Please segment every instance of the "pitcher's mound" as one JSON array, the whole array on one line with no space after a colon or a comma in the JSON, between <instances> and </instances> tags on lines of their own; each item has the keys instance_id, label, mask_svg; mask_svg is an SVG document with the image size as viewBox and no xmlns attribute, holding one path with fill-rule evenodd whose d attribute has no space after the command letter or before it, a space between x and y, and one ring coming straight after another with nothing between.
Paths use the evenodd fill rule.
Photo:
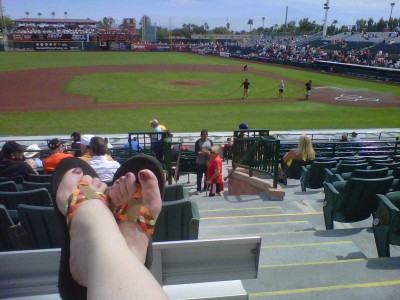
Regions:
<instances>
[{"instance_id":1,"label":"pitcher's mound","mask_svg":"<svg viewBox=\"0 0 400 300\"><path fill-rule=\"evenodd\" d=\"M170 81L167 83L171 85L186 86L203 86L212 85L213 83L209 81L199 80L180 80L176 81Z\"/></svg>"}]
</instances>

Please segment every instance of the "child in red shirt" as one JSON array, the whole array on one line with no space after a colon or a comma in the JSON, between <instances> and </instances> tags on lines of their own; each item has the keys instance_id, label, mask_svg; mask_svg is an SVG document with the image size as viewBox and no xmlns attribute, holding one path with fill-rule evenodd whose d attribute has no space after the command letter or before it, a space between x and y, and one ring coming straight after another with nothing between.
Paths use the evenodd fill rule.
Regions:
<instances>
[{"instance_id":1,"label":"child in red shirt","mask_svg":"<svg viewBox=\"0 0 400 300\"><path fill-rule=\"evenodd\" d=\"M215 183L216 188L216 192L218 196L223 196L222 193L223 189L222 168L222 162L219 155L220 150L219 146L214 146L212 147L211 148L211 153L210 155L211 159L207 164L207 179L206 184L211 186L210 187L209 192L209 196L215 196L215 193L213 193L213 187Z\"/></svg>"}]
</instances>

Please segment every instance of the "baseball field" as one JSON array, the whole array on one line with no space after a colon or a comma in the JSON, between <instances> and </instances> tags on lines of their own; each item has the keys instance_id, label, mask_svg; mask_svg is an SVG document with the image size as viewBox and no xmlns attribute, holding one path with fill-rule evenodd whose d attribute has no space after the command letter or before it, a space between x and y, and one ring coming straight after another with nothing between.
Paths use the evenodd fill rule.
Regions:
<instances>
[{"instance_id":1,"label":"baseball field","mask_svg":"<svg viewBox=\"0 0 400 300\"><path fill-rule=\"evenodd\" d=\"M353 128L357 129L380 128L400 128L400 86L380 82L364 81L328 73L314 72L260 63L184 53L87 52L0 52L0 135L40 135L69 134L73 131L110 134L149 130L149 120L155 118L174 132L196 132L203 128L213 131L232 131L242 122L248 123L251 128L261 128L273 130L297 130ZM251 83L249 99L243 101L241 84L247 77ZM304 101L305 83L309 80L313 80L313 90L309 101ZM278 87L281 79L285 84L283 99L278 99ZM245 64L249 65L247 71L242 70Z\"/></svg>"}]
</instances>

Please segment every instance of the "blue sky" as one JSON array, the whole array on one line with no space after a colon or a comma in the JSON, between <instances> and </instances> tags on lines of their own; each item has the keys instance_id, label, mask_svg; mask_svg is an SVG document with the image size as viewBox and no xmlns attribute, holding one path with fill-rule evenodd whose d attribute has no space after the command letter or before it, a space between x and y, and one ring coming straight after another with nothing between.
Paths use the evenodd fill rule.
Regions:
<instances>
[{"instance_id":1,"label":"blue sky","mask_svg":"<svg viewBox=\"0 0 400 300\"><path fill-rule=\"evenodd\" d=\"M64 18L64 12L68 11L68 18L89 18L96 21L100 20L104 17L112 17L117 20L117 24L121 23L123 18L134 18L139 19L146 14L158 25L175 28L180 26L184 23L192 23L201 25L207 22L211 28L225 25L228 19L232 30L249 29L247 21L253 18L255 28L263 26L262 17L266 17L264 23L266 27L284 23L286 6L288 6L288 21L297 21L307 17L312 21L322 24L324 17L323 5L327 0L277 0L273 1L267 0L214 0L116 0L112 1L98 0L1 0L4 8L4 13L14 19L26 17L26 10L30 13L29 17L37 17L38 12L42 12L42 18L46 17L51 18L51 12L55 12L57 18ZM398 1L393 9L392 17L400 17L400 0L330 0L330 7L328 17L328 25L336 19L340 25L353 25L357 19L372 17L376 22L383 16L385 20L389 18L391 8L390 3Z\"/></svg>"}]
</instances>

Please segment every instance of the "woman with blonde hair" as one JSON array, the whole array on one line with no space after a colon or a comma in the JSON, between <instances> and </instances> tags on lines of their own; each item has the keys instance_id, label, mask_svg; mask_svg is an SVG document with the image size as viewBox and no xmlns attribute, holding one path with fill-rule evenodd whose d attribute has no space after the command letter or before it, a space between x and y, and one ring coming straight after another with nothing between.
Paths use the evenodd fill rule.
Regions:
<instances>
[{"instance_id":1,"label":"woman with blonde hair","mask_svg":"<svg viewBox=\"0 0 400 300\"><path fill-rule=\"evenodd\" d=\"M292 160L301 160L305 161L307 160L314 159L315 157L315 152L313 148L312 143L310 139L307 135L300 135L298 143L298 147L290 150L283 158L283 162L287 164L286 165L290 166Z\"/></svg>"}]
</instances>

